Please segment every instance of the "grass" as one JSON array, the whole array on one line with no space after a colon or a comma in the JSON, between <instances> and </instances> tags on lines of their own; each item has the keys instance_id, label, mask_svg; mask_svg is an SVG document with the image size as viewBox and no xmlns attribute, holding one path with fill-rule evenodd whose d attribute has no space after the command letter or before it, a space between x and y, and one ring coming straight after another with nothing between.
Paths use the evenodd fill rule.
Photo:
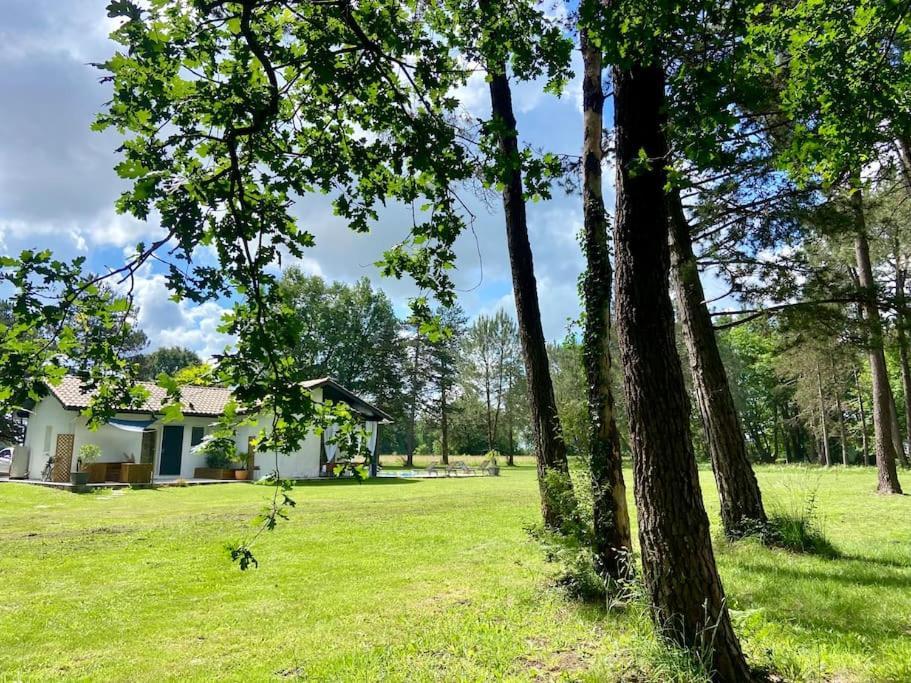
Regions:
<instances>
[{"instance_id":1,"label":"grass","mask_svg":"<svg viewBox=\"0 0 911 683\"><path fill-rule=\"evenodd\" d=\"M683 657L656 644L646 613L636 605L617 613L571 602L551 587L554 571L522 528L537 519L537 488L532 466L505 469L501 478L376 481L369 484L319 483L295 488L296 509L258 548L260 569L242 574L229 564L222 545L243 535L269 492L261 487L234 485L108 492L80 496L36 487L0 484L0 680L233 680L398 681L462 680L687 681L699 678ZM800 508L814 491L817 522L840 555L835 558L766 548L755 542L716 543L717 556L737 627L752 663L773 666L789 681L911 681L911 497L877 497L873 469L822 470L793 467L761 467L758 473L768 507L774 512ZM717 522L717 502L710 472L701 472L709 510Z\"/></svg>"},{"instance_id":2,"label":"grass","mask_svg":"<svg viewBox=\"0 0 911 683\"><path fill-rule=\"evenodd\" d=\"M486 460L486 455L460 455L450 455L449 460L450 464L462 462L471 467L481 466ZM380 460L383 467L395 469L403 466L406 457L402 455L383 455ZM415 455L413 459L415 468L425 468L432 462L441 463L441 457L437 455ZM514 455L515 466L535 466L535 456L524 455ZM507 456L501 455L498 459L498 463L501 467L505 467L507 462Z\"/></svg>"}]
</instances>

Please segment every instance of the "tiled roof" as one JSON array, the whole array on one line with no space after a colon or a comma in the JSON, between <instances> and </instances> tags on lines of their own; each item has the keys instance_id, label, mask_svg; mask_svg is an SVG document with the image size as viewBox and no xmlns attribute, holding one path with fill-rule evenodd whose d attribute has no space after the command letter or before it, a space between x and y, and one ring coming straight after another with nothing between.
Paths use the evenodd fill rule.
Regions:
<instances>
[{"instance_id":1,"label":"tiled roof","mask_svg":"<svg viewBox=\"0 0 911 683\"><path fill-rule=\"evenodd\" d=\"M309 389L320 387L324 389L324 397L333 400L341 400L347 403L357 412L369 420L378 420L382 422L394 422L393 418L389 414L373 405L344 387L331 377L302 381L302 385Z\"/></svg>"},{"instance_id":2,"label":"tiled roof","mask_svg":"<svg viewBox=\"0 0 911 683\"><path fill-rule=\"evenodd\" d=\"M221 415L231 398L231 389L215 387L183 386L181 391L183 411L185 415L191 416L216 417ZM49 387L54 396L68 409L83 409L88 407L92 393L83 391L81 381L78 377L66 375L59 385ZM148 400L142 408L134 409L127 412L159 412L163 403L167 397L165 390L150 382L138 382L151 393Z\"/></svg>"},{"instance_id":3,"label":"tiled roof","mask_svg":"<svg viewBox=\"0 0 911 683\"><path fill-rule=\"evenodd\" d=\"M216 417L221 416L232 395L231 389L216 387L185 386L181 387L181 400L184 416ZM345 401L366 418L392 422L391 416L343 387L330 376L318 379L303 381L303 386L309 389L320 387L331 389L331 398ZM81 379L67 374L57 386L50 386L50 390L66 409L79 410L88 407L92 393L83 391ZM149 398L143 407L123 411L128 412L156 413L160 412L162 404L168 398L165 390L151 382L138 382L149 391Z\"/></svg>"}]
</instances>

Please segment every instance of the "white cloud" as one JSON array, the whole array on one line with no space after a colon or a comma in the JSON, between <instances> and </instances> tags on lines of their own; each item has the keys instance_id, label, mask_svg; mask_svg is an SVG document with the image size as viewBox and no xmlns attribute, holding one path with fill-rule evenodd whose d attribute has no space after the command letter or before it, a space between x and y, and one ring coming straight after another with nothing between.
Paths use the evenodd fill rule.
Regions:
<instances>
[{"instance_id":1,"label":"white cloud","mask_svg":"<svg viewBox=\"0 0 911 683\"><path fill-rule=\"evenodd\" d=\"M167 288L164 275L137 274L133 288L134 302L138 309L138 325L149 337L151 350L163 346L182 346L196 351L201 357L206 358L222 351L233 339L229 336L218 332L217 328L226 309L214 301L198 305L187 301L175 302L170 299L171 293Z\"/></svg>"}]
</instances>

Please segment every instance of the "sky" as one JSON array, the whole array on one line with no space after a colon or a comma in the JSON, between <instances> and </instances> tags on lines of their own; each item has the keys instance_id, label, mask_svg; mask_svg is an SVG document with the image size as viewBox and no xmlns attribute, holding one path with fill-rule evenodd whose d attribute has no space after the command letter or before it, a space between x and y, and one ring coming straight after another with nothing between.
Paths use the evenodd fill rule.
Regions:
<instances>
[{"instance_id":1,"label":"sky","mask_svg":"<svg viewBox=\"0 0 911 683\"><path fill-rule=\"evenodd\" d=\"M107 37L112 27L105 11L106 0L4 0L4 18L0 26L0 128L5 133L0 143L0 254L18 254L22 249L49 248L59 258L87 257L87 267L96 272L122 264L124 255L138 243L161 235L160 226L116 214L113 203L125 186L112 169L119 159L117 134L92 132L88 126L110 97L110 88L99 83L100 72L90 64L106 60L117 47ZM385 249L404 238L408 225L394 210L386 211L370 235L355 235L332 213L328 197L308 197L295 209L301 226L316 235L316 246L297 264L307 272L350 283L364 276L388 293L400 312L405 313L408 299L418 292L410 282L382 278L373 264ZM581 198L556 191L552 200L528 205L528 214L545 336L554 341L566 335L567 321L579 315L577 280L584 264L576 238L582 222ZM456 280L460 303L470 318L502 308L515 315L501 206L498 195L470 199L476 220L474 233L468 232L459 240ZM221 350L229 340L216 331L222 306L214 301L200 306L170 301L162 273L153 265L140 272L135 291L140 326L150 339L150 349L181 344L206 357ZM582 141L579 55L574 56L577 76L560 99L543 93L540 84L515 84L513 94L521 139L528 144L557 153L578 154ZM487 85L477 77L458 95L467 112L485 116L488 110ZM604 194L609 207L613 202L612 189L607 181Z\"/></svg>"}]
</instances>

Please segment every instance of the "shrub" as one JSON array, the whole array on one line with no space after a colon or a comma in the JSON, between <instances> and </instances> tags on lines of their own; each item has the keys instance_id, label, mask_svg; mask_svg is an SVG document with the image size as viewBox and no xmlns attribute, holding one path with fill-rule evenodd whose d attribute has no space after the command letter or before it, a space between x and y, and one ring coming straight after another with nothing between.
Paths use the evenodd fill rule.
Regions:
<instances>
[{"instance_id":1,"label":"shrub","mask_svg":"<svg viewBox=\"0 0 911 683\"><path fill-rule=\"evenodd\" d=\"M484 456L484 462L493 466L496 466L498 463L498 458L502 457L499 451L495 449L488 451Z\"/></svg>"},{"instance_id":2,"label":"shrub","mask_svg":"<svg viewBox=\"0 0 911 683\"><path fill-rule=\"evenodd\" d=\"M769 517L767 536L763 540L768 544L796 552L821 555L827 557L837 557L839 552L826 537L818 517L816 506L816 493L815 489L807 495L803 507L788 511L776 512Z\"/></svg>"},{"instance_id":3,"label":"shrub","mask_svg":"<svg viewBox=\"0 0 911 683\"><path fill-rule=\"evenodd\" d=\"M79 450L79 457L84 465L85 465L95 462L102 454L101 448L95 444L83 444Z\"/></svg>"},{"instance_id":4,"label":"shrub","mask_svg":"<svg viewBox=\"0 0 911 683\"><path fill-rule=\"evenodd\" d=\"M236 456L236 446L234 440L230 437L207 435L203 440L194 450L205 455L206 467L212 469L229 469Z\"/></svg>"}]
</instances>

